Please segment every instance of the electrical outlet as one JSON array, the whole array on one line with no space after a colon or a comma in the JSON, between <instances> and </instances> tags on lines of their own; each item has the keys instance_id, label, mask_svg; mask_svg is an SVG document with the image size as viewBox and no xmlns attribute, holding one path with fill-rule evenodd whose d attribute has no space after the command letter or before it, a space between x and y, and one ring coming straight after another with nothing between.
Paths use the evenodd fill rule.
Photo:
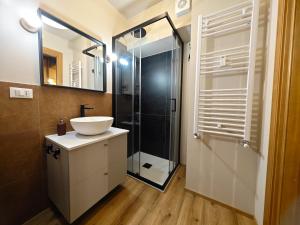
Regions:
<instances>
[{"instance_id":1,"label":"electrical outlet","mask_svg":"<svg viewBox=\"0 0 300 225\"><path fill-rule=\"evenodd\" d=\"M33 91L32 89L20 88L14 87L10 87L10 98L23 98L32 99L33 97Z\"/></svg>"}]
</instances>

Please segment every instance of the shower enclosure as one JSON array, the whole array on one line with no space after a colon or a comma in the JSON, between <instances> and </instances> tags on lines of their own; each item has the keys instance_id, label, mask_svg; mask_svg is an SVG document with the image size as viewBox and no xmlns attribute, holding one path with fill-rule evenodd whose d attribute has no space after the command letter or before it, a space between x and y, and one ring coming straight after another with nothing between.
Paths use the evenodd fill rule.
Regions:
<instances>
[{"instance_id":1,"label":"shower enclosure","mask_svg":"<svg viewBox=\"0 0 300 225\"><path fill-rule=\"evenodd\" d=\"M183 43L172 22L167 13L166 13L113 37L113 52L116 54L117 58L113 65L113 114L115 119L114 126L129 130L128 141L127 166L128 174L140 179L158 188L163 190L166 186L177 166L179 161L180 119L181 91L182 57L182 51Z\"/></svg>"}]
</instances>

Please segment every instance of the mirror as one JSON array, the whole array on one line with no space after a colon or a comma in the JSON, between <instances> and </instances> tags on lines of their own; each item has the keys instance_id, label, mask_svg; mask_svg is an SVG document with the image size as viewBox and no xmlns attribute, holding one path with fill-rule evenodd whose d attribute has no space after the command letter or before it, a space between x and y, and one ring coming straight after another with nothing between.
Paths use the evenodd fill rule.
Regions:
<instances>
[{"instance_id":1,"label":"mirror","mask_svg":"<svg viewBox=\"0 0 300 225\"><path fill-rule=\"evenodd\" d=\"M106 92L106 65L105 61L106 55L106 47L104 43L88 35L46 12L40 8L39 13L42 22L42 26L39 32L40 60L41 85L64 87L80 89L86 89L95 91Z\"/></svg>"}]
</instances>

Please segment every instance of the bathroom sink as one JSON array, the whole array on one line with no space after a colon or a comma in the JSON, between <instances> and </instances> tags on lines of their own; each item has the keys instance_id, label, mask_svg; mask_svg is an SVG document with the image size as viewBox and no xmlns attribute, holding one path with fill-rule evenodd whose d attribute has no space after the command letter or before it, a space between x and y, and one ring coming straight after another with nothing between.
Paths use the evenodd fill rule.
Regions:
<instances>
[{"instance_id":1,"label":"bathroom sink","mask_svg":"<svg viewBox=\"0 0 300 225\"><path fill-rule=\"evenodd\" d=\"M113 122L113 117L101 116L94 116L92 117L84 117L74 118L70 120L71 125L76 132L83 135L95 135L103 133L110 128Z\"/></svg>"}]
</instances>

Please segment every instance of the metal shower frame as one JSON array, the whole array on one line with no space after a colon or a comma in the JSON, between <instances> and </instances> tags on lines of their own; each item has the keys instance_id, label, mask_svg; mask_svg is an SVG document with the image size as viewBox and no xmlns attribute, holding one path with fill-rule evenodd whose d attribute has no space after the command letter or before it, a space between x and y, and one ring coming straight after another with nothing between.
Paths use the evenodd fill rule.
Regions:
<instances>
[{"instance_id":1,"label":"metal shower frame","mask_svg":"<svg viewBox=\"0 0 300 225\"><path fill-rule=\"evenodd\" d=\"M163 19L167 19L168 22L172 29L174 34L178 37L181 47L182 51L181 52L181 76L182 78L183 70L183 55L184 51L183 50L184 44L182 39L180 35L167 12L166 12L162 14L144 22L125 31L112 37L112 51L114 54L116 48L115 43L116 39L117 39L127 34L136 30L152 24ZM168 184L180 161L180 137L179 139L178 145L178 163L176 166L169 175L167 179L163 185L160 185L152 181L132 172L127 170L128 174L145 182L161 190L164 190ZM116 109L115 107L116 101L116 62L113 62L112 69L112 111L113 117L116 113ZM182 104L180 100L180 104L179 119L181 122L181 106ZM181 79L181 84L180 97L182 100L182 80L184 79ZM181 134L181 123L179 123L179 137L182 135Z\"/></svg>"}]
</instances>

